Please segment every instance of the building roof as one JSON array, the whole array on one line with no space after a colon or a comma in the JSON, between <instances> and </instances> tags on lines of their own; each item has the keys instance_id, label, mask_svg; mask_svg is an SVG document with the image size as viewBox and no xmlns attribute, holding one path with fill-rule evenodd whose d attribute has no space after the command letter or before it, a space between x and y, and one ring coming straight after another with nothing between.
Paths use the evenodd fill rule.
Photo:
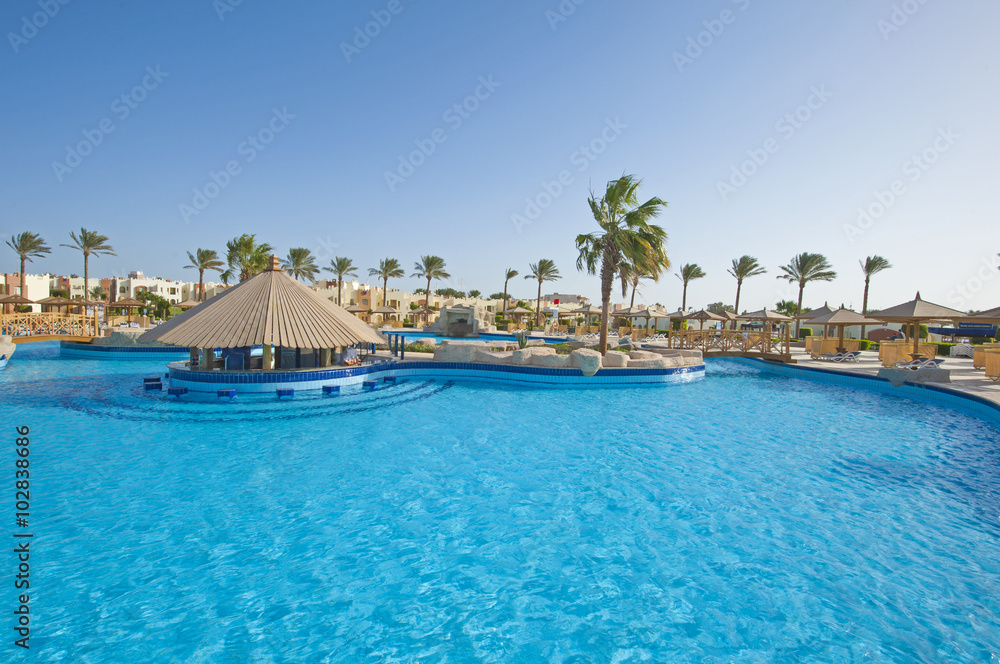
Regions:
<instances>
[{"instance_id":1,"label":"building roof","mask_svg":"<svg viewBox=\"0 0 1000 664\"><path fill-rule=\"evenodd\" d=\"M280 260L272 255L272 267L140 336L141 343L157 341L178 346L224 348L270 345L299 348L330 348L350 345L361 342L384 343L384 338L369 326L330 301L293 279L280 268Z\"/></svg>"}]
</instances>

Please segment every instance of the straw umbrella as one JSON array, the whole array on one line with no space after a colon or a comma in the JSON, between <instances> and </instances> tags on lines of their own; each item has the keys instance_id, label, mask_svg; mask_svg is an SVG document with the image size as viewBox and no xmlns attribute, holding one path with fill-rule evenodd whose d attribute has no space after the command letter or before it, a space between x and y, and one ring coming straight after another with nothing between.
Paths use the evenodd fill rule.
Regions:
<instances>
[{"instance_id":1,"label":"straw umbrella","mask_svg":"<svg viewBox=\"0 0 1000 664\"><path fill-rule=\"evenodd\" d=\"M19 294L9 295L1 299L0 300L0 304L16 306L17 305L29 305L37 303Z\"/></svg>"},{"instance_id":2,"label":"straw umbrella","mask_svg":"<svg viewBox=\"0 0 1000 664\"><path fill-rule=\"evenodd\" d=\"M712 321L726 321L724 317L709 311L703 309L689 314L687 319L694 320L698 320L700 323L700 329L704 330L704 322L711 320Z\"/></svg>"},{"instance_id":3,"label":"straw umbrella","mask_svg":"<svg viewBox=\"0 0 1000 664\"><path fill-rule=\"evenodd\" d=\"M128 322L131 323L131 316L132 310L138 308L146 306L146 303L130 297L126 297L109 304L111 305L120 308L126 309Z\"/></svg>"},{"instance_id":4,"label":"straw umbrella","mask_svg":"<svg viewBox=\"0 0 1000 664\"><path fill-rule=\"evenodd\" d=\"M202 303L189 299L187 299L177 304L176 306L181 309L186 311L187 310L193 308L197 306Z\"/></svg>"},{"instance_id":5,"label":"straw umbrella","mask_svg":"<svg viewBox=\"0 0 1000 664\"><path fill-rule=\"evenodd\" d=\"M762 310L739 316L739 320L759 321L763 324L765 338L770 339L774 324L778 325L792 322L795 319L776 312L771 310L763 309Z\"/></svg>"},{"instance_id":6,"label":"straw umbrella","mask_svg":"<svg viewBox=\"0 0 1000 664\"><path fill-rule=\"evenodd\" d=\"M373 313L378 314L382 317L382 322L385 323L385 317L393 315L399 313L395 308L385 305L383 305L375 310Z\"/></svg>"},{"instance_id":7,"label":"straw umbrella","mask_svg":"<svg viewBox=\"0 0 1000 664\"><path fill-rule=\"evenodd\" d=\"M838 310L829 307L828 303L824 303L824 306L811 311L798 314L795 319L803 321L807 324L834 312ZM828 335L827 326L824 326L824 338Z\"/></svg>"},{"instance_id":8,"label":"straw umbrella","mask_svg":"<svg viewBox=\"0 0 1000 664\"><path fill-rule=\"evenodd\" d=\"M578 315L586 316L587 325L590 325L592 321L592 317L602 315L602 309L591 305L591 306L582 307L571 312L571 314Z\"/></svg>"},{"instance_id":9,"label":"straw umbrella","mask_svg":"<svg viewBox=\"0 0 1000 664\"><path fill-rule=\"evenodd\" d=\"M63 307L71 304L71 300L60 296L50 296L37 301L37 304L43 305L43 312L45 307Z\"/></svg>"},{"instance_id":10,"label":"straw umbrella","mask_svg":"<svg viewBox=\"0 0 1000 664\"><path fill-rule=\"evenodd\" d=\"M870 317L881 322L890 322L908 324L913 325L913 350L912 355L919 356L919 325L926 322L962 320L968 317L965 313L949 308L922 300L918 291L915 299L880 311L869 313Z\"/></svg>"},{"instance_id":11,"label":"straw umbrella","mask_svg":"<svg viewBox=\"0 0 1000 664\"><path fill-rule=\"evenodd\" d=\"M826 327L831 326L836 326L839 330L839 334L837 352L844 352L844 335L845 327L856 325L880 325L881 321L875 320L861 314L845 308L843 306L839 309L806 321L806 324L822 324Z\"/></svg>"}]
</instances>

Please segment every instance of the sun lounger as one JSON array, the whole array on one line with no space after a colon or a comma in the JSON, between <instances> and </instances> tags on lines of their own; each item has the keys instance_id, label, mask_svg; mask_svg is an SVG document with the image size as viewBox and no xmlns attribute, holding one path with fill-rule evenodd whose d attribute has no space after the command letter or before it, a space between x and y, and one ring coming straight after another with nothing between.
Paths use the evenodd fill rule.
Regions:
<instances>
[{"instance_id":1,"label":"sun lounger","mask_svg":"<svg viewBox=\"0 0 1000 664\"><path fill-rule=\"evenodd\" d=\"M945 361L942 359L927 359L919 360L907 361L902 360L897 363L896 368L915 370L927 368L937 368Z\"/></svg>"},{"instance_id":2,"label":"sun lounger","mask_svg":"<svg viewBox=\"0 0 1000 664\"><path fill-rule=\"evenodd\" d=\"M858 362L861 353L857 351L853 352L833 353L827 353L820 355L818 359L826 361L831 361L839 363L846 362Z\"/></svg>"}]
</instances>

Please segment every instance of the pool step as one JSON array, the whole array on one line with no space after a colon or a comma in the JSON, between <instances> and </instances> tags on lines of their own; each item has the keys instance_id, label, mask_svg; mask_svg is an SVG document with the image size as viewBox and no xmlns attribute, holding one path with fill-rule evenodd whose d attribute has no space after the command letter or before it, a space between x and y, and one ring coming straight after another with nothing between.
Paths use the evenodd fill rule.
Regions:
<instances>
[{"instance_id":1,"label":"pool step","mask_svg":"<svg viewBox=\"0 0 1000 664\"><path fill-rule=\"evenodd\" d=\"M222 389L219 389L217 395L220 398L229 398L230 400L234 399L237 395L237 390L234 388L226 388Z\"/></svg>"},{"instance_id":2,"label":"pool step","mask_svg":"<svg viewBox=\"0 0 1000 664\"><path fill-rule=\"evenodd\" d=\"M363 384L363 390L368 391L374 390L378 384L378 380L364 380L362 386Z\"/></svg>"},{"instance_id":3,"label":"pool step","mask_svg":"<svg viewBox=\"0 0 1000 664\"><path fill-rule=\"evenodd\" d=\"M144 390L147 391L162 391L162 380L158 377L148 377L143 380Z\"/></svg>"},{"instance_id":4,"label":"pool step","mask_svg":"<svg viewBox=\"0 0 1000 664\"><path fill-rule=\"evenodd\" d=\"M341 386L337 385L326 385L322 387L323 394L328 395L339 395L341 390Z\"/></svg>"},{"instance_id":5,"label":"pool step","mask_svg":"<svg viewBox=\"0 0 1000 664\"><path fill-rule=\"evenodd\" d=\"M294 389L288 388L277 389L277 396L279 400L285 398L285 397L290 398L294 398Z\"/></svg>"},{"instance_id":6,"label":"pool step","mask_svg":"<svg viewBox=\"0 0 1000 664\"><path fill-rule=\"evenodd\" d=\"M181 387L172 387L168 389L168 395L178 398L187 394L189 389Z\"/></svg>"}]
</instances>

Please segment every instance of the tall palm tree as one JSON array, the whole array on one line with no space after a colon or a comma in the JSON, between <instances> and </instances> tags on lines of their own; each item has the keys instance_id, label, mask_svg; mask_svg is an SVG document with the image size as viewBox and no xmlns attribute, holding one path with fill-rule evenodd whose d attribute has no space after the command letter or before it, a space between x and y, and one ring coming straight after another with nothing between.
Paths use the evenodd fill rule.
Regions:
<instances>
[{"instance_id":1,"label":"tall palm tree","mask_svg":"<svg viewBox=\"0 0 1000 664\"><path fill-rule=\"evenodd\" d=\"M63 246L80 250L84 256L84 292L89 293L89 259L91 255L98 257L102 255L116 255L112 247L107 243L109 238L81 227L79 235L74 232L69 233L73 244L61 244Z\"/></svg>"},{"instance_id":2,"label":"tall palm tree","mask_svg":"<svg viewBox=\"0 0 1000 664\"><path fill-rule=\"evenodd\" d=\"M400 278L405 276L405 272L402 268L398 260L393 258L386 258L381 260L378 267L369 269L369 276L374 276L383 281L383 307L386 306L387 298L387 283L389 278Z\"/></svg>"},{"instance_id":3,"label":"tall palm tree","mask_svg":"<svg viewBox=\"0 0 1000 664\"><path fill-rule=\"evenodd\" d=\"M21 295L26 297L25 290L25 278L26 262L33 262L32 258L39 258L51 252L51 248L46 245L44 240L39 235L29 232L23 232L13 237L5 243L18 254L20 262L20 291Z\"/></svg>"},{"instance_id":4,"label":"tall palm tree","mask_svg":"<svg viewBox=\"0 0 1000 664\"><path fill-rule=\"evenodd\" d=\"M475 299L479 298L481 294L481 291L473 289L472 289L468 291L468 297Z\"/></svg>"},{"instance_id":5,"label":"tall palm tree","mask_svg":"<svg viewBox=\"0 0 1000 664\"><path fill-rule=\"evenodd\" d=\"M633 309L636 292L643 280L650 279L654 281L658 281L658 277L651 277L645 274L636 266L629 263L623 263L620 269L620 276L622 287L622 296L625 297L628 293L630 287L631 295L629 309Z\"/></svg>"},{"instance_id":6,"label":"tall palm tree","mask_svg":"<svg viewBox=\"0 0 1000 664\"><path fill-rule=\"evenodd\" d=\"M310 283L314 280L319 269L310 250L306 248L290 248L288 254L281 267L296 280L303 278Z\"/></svg>"},{"instance_id":7,"label":"tall palm tree","mask_svg":"<svg viewBox=\"0 0 1000 664\"><path fill-rule=\"evenodd\" d=\"M737 289L734 310L735 314L739 316L739 305L742 285L745 279L750 277L762 275L766 273L766 269L760 265L757 258L745 254L738 259L732 259L732 267L726 271L737 280ZM735 329L735 320L732 325Z\"/></svg>"},{"instance_id":8,"label":"tall palm tree","mask_svg":"<svg viewBox=\"0 0 1000 664\"><path fill-rule=\"evenodd\" d=\"M205 270L214 270L220 272L225 264L219 257L215 250L211 250L198 248L194 254L187 252L190 264L184 266L185 269L197 269L199 274L198 291L197 299L202 302L205 299L204 276Z\"/></svg>"},{"instance_id":9,"label":"tall palm tree","mask_svg":"<svg viewBox=\"0 0 1000 664\"><path fill-rule=\"evenodd\" d=\"M503 295L503 300L500 311L501 315L508 305L508 285L509 281L519 275L518 271L508 267L505 272L505 279Z\"/></svg>"},{"instance_id":10,"label":"tall palm tree","mask_svg":"<svg viewBox=\"0 0 1000 664\"><path fill-rule=\"evenodd\" d=\"M799 291L796 309L796 316L802 312L802 306L803 292L806 284L812 281L831 281L838 277L826 257L820 254L814 254L805 252L795 256L788 265L780 266L782 273L776 278L785 280L791 283L798 283ZM801 321L797 320L796 325L796 337L798 337Z\"/></svg>"},{"instance_id":11,"label":"tall palm tree","mask_svg":"<svg viewBox=\"0 0 1000 664\"><path fill-rule=\"evenodd\" d=\"M270 265L270 258L273 248L267 243L257 244L254 234L244 234L226 243L227 253L226 260L233 276L237 276L241 282L267 269Z\"/></svg>"},{"instance_id":12,"label":"tall palm tree","mask_svg":"<svg viewBox=\"0 0 1000 664\"><path fill-rule=\"evenodd\" d=\"M686 310L686 297L688 286L691 281L705 277L706 273L696 264L686 264L680 268L680 272L676 275L683 283L683 290L681 310Z\"/></svg>"},{"instance_id":13,"label":"tall palm tree","mask_svg":"<svg viewBox=\"0 0 1000 664\"><path fill-rule=\"evenodd\" d=\"M541 325L542 314L540 305L542 286L544 282L559 280L561 276L554 262L550 259L543 258L537 263L529 264L530 274L525 275L525 279L534 279L538 281L538 289L536 305L536 324Z\"/></svg>"},{"instance_id":14,"label":"tall palm tree","mask_svg":"<svg viewBox=\"0 0 1000 664\"><path fill-rule=\"evenodd\" d=\"M859 261L865 278L865 280L862 309L862 314L868 315L868 306L870 279L874 275L882 271L893 268L891 264L886 258L877 255L867 257L864 262ZM865 338L866 325L861 327L861 339Z\"/></svg>"},{"instance_id":15,"label":"tall palm tree","mask_svg":"<svg viewBox=\"0 0 1000 664\"><path fill-rule=\"evenodd\" d=\"M331 260L331 266L324 269L337 275L338 291L338 296L337 305L341 306L342 283L345 276L357 276L356 267L350 258L338 256Z\"/></svg>"},{"instance_id":16,"label":"tall palm tree","mask_svg":"<svg viewBox=\"0 0 1000 664\"><path fill-rule=\"evenodd\" d=\"M95 300L102 300L106 294L103 288L99 285L95 285L89 292L89 296Z\"/></svg>"},{"instance_id":17,"label":"tall palm tree","mask_svg":"<svg viewBox=\"0 0 1000 664\"><path fill-rule=\"evenodd\" d=\"M432 279L449 279L451 275L445 271L446 265L444 260L438 256L428 255L421 257L420 261L414 263L416 272L411 276L427 279L426 300L425 307L429 308L431 304L431 290L430 288Z\"/></svg>"},{"instance_id":18,"label":"tall palm tree","mask_svg":"<svg viewBox=\"0 0 1000 664\"><path fill-rule=\"evenodd\" d=\"M608 183L604 195L598 201L592 191L588 202L593 216L600 228L598 232L578 235L575 243L579 253L576 263L577 269L595 275L600 268L602 305L602 320L600 338L600 347L602 355L607 353L607 332L612 285L624 262L639 266L647 274L655 278L670 265L664 245L668 235L661 227L650 223L668 205L656 196L640 205L637 192L642 182L632 175L625 175Z\"/></svg>"}]
</instances>

